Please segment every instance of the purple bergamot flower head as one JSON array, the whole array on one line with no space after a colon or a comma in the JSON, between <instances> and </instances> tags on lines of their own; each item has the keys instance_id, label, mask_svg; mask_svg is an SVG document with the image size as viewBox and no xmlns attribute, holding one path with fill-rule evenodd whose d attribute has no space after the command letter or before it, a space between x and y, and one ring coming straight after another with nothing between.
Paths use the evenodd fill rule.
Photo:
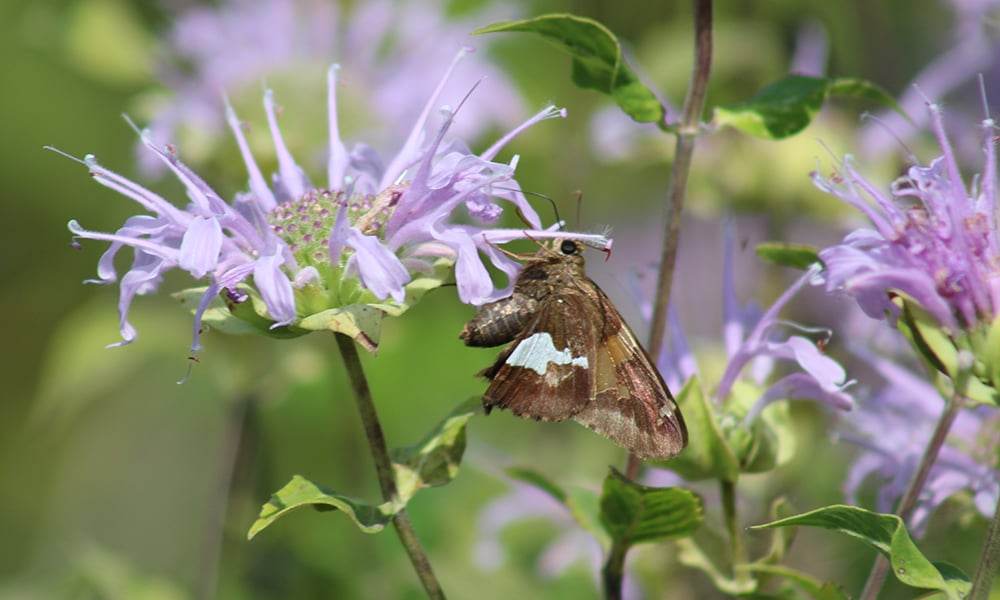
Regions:
<instances>
[{"instance_id":1,"label":"purple bergamot flower head","mask_svg":"<svg viewBox=\"0 0 1000 600\"><path fill-rule=\"evenodd\" d=\"M200 165L227 144L226 121L217 104L220 91L225 90L237 108L255 104L261 80L281 91L287 81L302 95L322 87L311 85L307 74L330 63L330 57L351 57L343 66L341 104L352 130L346 132L381 148L400 142L420 111L419 99L428 98L437 82L426 74L443 70L451 60L455 49L473 43L470 32L481 23L514 18L518 7L511 3L488 5L455 12L446 0L368 0L361 2L302 0L221 0L211 3L167 2L169 27L155 66L162 88L143 97L141 109L154 139L170 140L183 145L188 164ZM462 62L440 97L456 103L476 81L481 81L478 101L464 109L462 118L452 125L453 134L471 142L481 141L484 133L514 126L525 115L524 101L504 72L482 56L472 55ZM140 146L138 159L147 172L163 175L162 163ZM321 138L300 132L318 146Z\"/></svg>"},{"instance_id":2,"label":"purple bergamot flower head","mask_svg":"<svg viewBox=\"0 0 1000 600\"><path fill-rule=\"evenodd\" d=\"M855 345L854 352L882 377L884 384L859 402L857 410L845 417L846 428L838 437L861 448L849 471L844 486L848 502L857 505L863 483L877 483L876 510L891 513L895 504L907 489L944 408L938 390L922 377L861 345ZM956 495L964 495L971 500L971 507L987 519L992 518L1000 491L1000 473L997 450L999 443L996 412L992 407L979 406L972 408L963 408L958 414L934 464L908 523L911 531L920 537L925 532L928 522L940 505Z\"/></svg>"},{"instance_id":3,"label":"purple bergamot flower head","mask_svg":"<svg viewBox=\"0 0 1000 600\"><path fill-rule=\"evenodd\" d=\"M249 188L227 203L213 188L180 161L172 147L156 145L146 131L140 133L144 146L183 183L187 198L183 207L102 166L93 155L82 160L98 182L138 202L147 213L135 216L113 233L88 230L74 220L68 225L75 237L110 242L93 282L109 284L119 280L113 259L126 246L134 251L133 264L120 280L119 317L123 344L133 341L137 334L127 317L134 296L156 292L164 273L177 267L208 285L178 294L195 312L192 351L197 350L203 324L234 332L259 331L289 336L315 330L330 330L348 334L374 352L383 315L400 315L428 290L439 286L453 274L460 300L476 306L508 295L520 265L496 246L518 238L577 237L602 248L611 243L604 236L562 232L544 228L513 178L517 157L507 164L493 161L502 147L524 129L544 119L565 116L565 112L548 106L477 155L460 141L446 139L456 110L442 107L443 125L427 132L428 117L437 103L437 94L432 95L402 147L386 160L362 143L348 152L337 127L336 95L337 67L328 71L329 107L329 154L326 187L314 186L287 148L277 124L278 111L271 91L265 92L264 107L279 166L269 184L251 152L234 110L227 106L227 117L249 174ZM528 223L526 229L498 229L493 227L506 205L515 207ZM490 276L486 261L508 276L508 286L498 290Z\"/></svg>"},{"instance_id":4,"label":"purple bergamot flower head","mask_svg":"<svg viewBox=\"0 0 1000 600\"><path fill-rule=\"evenodd\" d=\"M840 244L824 249L818 254L825 267L821 277L828 291L851 296L868 316L878 319L887 318L902 330L930 365L966 387L962 394L983 399L994 393L1000 374L987 358L1000 343L1000 329L994 326L1000 311L1000 243L996 220L997 188L995 122L986 118L981 124L984 161L982 172L966 185L943 127L941 107L929 103L932 127L942 153L927 166L915 165L885 190L863 178L848 155L833 176L812 175L817 187L851 204L865 215L872 225L849 233Z\"/></svg>"}]
</instances>

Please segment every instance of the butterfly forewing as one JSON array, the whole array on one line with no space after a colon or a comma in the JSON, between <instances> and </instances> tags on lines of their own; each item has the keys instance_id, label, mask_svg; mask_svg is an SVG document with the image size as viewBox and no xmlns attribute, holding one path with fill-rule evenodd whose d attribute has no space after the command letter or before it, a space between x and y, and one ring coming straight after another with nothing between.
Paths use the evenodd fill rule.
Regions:
<instances>
[{"instance_id":1,"label":"butterfly forewing","mask_svg":"<svg viewBox=\"0 0 1000 600\"><path fill-rule=\"evenodd\" d=\"M534 319L501 355L492 367L482 373L493 380L483 398L486 410L496 407L510 410L520 416L544 420L561 420L571 417L584 407L580 400L592 397L594 384L591 368L596 348L595 330L580 322L586 299L577 294L558 294L559 297L550 297L540 306Z\"/></svg>"}]
</instances>

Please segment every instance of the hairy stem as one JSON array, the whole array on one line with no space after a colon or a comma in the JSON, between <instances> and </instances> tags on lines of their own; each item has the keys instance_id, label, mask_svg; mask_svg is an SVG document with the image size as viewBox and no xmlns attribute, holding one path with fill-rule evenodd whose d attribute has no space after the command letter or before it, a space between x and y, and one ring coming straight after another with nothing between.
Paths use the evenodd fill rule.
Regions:
<instances>
[{"instance_id":1,"label":"hairy stem","mask_svg":"<svg viewBox=\"0 0 1000 600\"><path fill-rule=\"evenodd\" d=\"M927 481L930 471L941 449L962 404L962 396L955 393L948 401L922 457L915 474L901 500L896 514L905 522L911 517L916 505L919 495ZM860 596L860 600L876 600L890 568L890 560L880 553L877 557Z\"/></svg>"},{"instance_id":2,"label":"hairy stem","mask_svg":"<svg viewBox=\"0 0 1000 600\"><path fill-rule=\"evenodd\" d=\"M693 0L695 39L693 68L679 123L670 181L665 200L667 211L663 243L647 348L654 363L658 360L666 329L667 315L676 260L685 193L696 139L699 133L712 59L712 0ZM630 454L625 471L626 476L633 480L638 475L639 459Z\"/></svg>"},{"instance_id":3,"label":"hairy stem","mask_svg":"<svg viewBox=\"0 0 1000 600\"><path fill-rule=\"evenodd\" d=\"M207 599L216 597L217 578L224 533L224 524L233 483L235 468L244 431L244 427L249 407L255 400L249 396L234 403L224 434L223 443L218 456L219 461L217 465L207 512L204 530L205 534L202 543L196 587L196 598Z\"/></svg>"},{"instance_id":4,"label":"hairy stem","mask_svg":"<svg viewBox=\"0 0 1000 600\"><path fill-rule=\"evenodd\" d=\"M606 600L618 600L622 599L624 575L624 565L627 551L626 547L622 546L617 543L613 543L606 562L602 572L603 581L605 596Z\"/></svg>"},{"instance_id":5,"label":"hairy stem","mask_svg":"<svg viewBox=\"0 0 1000 600\"><path fill-rule=\"evenodd\" d=\"M731 567L731 575L734 580L740 581L748 578L748 573L743 567L748 562L746 549L738 516L736 482L720 480L720 492L723 515L729 539Z\"/></svg>"},{"instance_id":6,"label":"hairy stem","mask_svg":"<svg viewBox=\"0 0 1000 600\"><path fill-rule=\"evenodd\" d=\"M387 502L394 501L397 496L397 491L393 469L388 449L355 343L350 337L339 333L335 335L352 387L366 437L368 441L383 498ZM395 530L429 598L443 600L445 596L440 585L435 576L428 558L417 537L405 508L401 508L392 521Z\"/></svg>"}]
</instances>

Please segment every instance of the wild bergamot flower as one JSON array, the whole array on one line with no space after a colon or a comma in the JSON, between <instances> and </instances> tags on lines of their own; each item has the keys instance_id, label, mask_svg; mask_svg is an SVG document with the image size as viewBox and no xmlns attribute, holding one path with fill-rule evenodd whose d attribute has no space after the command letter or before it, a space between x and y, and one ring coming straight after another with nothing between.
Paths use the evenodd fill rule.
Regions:
<instances>
[{"instance_id":1,"label":"wild bergamot flower","mask_svg":"<svg viewBox=\"0 0 1000 600\"><path fill-rule=\"evenodd\" d=\"M261 81L268 81L276 90L293 81L296 90L313 90L307 73L329 63L331 56L351 58L342 69L342 110L349 119L351 131L378 148L400 143L422 107L412 98L427 99L438 82L426 75L448 65L456 49L472 44L490 44L487 38L474 42L470 32L481 24L517 18L518 7L514 2L456 9L446 0L368 0L361 2L298 0L220 0L209 3L165 3L170 28L164 33L164 48L156 57L156 68L162 89L144 95L141 106L154 139L172 140L183 145L188 164L200 164L225 145L225 119L217 107L220 90L226 90L238 108L255 102ZM452 125L451 133L471 142L483 141L485 132L509 129L526 114L524 99L504 72L484 57L476 54L467 57L449 80L440 97L454 103L478 80L478 100L463 109L463 117ZM164 175L161 163L140 145L139 162L151 174ZM312 143L320 144L320 138L305 134Z\"/></svg>"},{"instance_id":2,"label":"wild bergamot flower","mask_svg":"<svg viewBox=\"0 0 1000 600\"><path fill-rule=\"evenodd\" d=\"M842 199L864 213L874 227L858 229L848 234L841 243L818 253L825 266L822 276L828 290L853 297L868 316L879 319L887 317L901 328L932 367L948 375L956 391L969 398L995 402L1000 376L1000 329L997 318L1000 313L1000 238L996 232L997 180L995 157L995 122L991 119L982 120L984 170L967 188L944 130L940 106L929 105L932 127L942 153L927 166L913 166L890 186L887 194L861 176L848 156L833 177L812 176L818 188Z\"/></svg>"},{"instance_id":3,"label":"wild bergamot flower","mask_svg":"<svg viewBox=\"0 0 1000 600\"><path fill-rule=\"evenodd\" d=\"M157 146L146 132L140 133L145 148L172 171L188 193L184 209L146 188L102 166L93 155L82 160L98 182L138 202L149 213L132 217L114 233L91 231L72 220L68 226L75 237L111 243L99 262L97 284L118 282L114 259L125 246L134 250L134 262L120 280L119 317L123 344L133 341L137 334L127 317L134 296L156 292L164 272L179 268L209 285L178 294L195 312L192 351L196 350L203 323L234 332L260 331L287 336L315 330L330 330L348 334L373 351L376 346L382 315L400 315L426 291L440 285L453 273L460 299L475 306L509 295L520 264L496 246L514 239L573 236L603 248L610 243L604 236L546 230L513 178L517 157L508 164L493 161L502 147L526 128L542 120L566 115L549 105L480 154L473 154L460 140L445 141L456 110L443 108L443 125L435 131L424 131L437 94L429 100L402 148L387 161L363 143L348 152L336 126L336 66L328 71L330 141L327 169L328 187L315 187L289 151L278 128L276 106L271 91L265 92L264 107L279 166L269 185L249 148L235 112L227 106L227 117L249 174L249 189L228 202L178 159L172 147ZM529 225L524 229L492 229L505 204L515 206ZM508 276L508 286L497 290L483 257Z\"/></svg>"}]
</instances>

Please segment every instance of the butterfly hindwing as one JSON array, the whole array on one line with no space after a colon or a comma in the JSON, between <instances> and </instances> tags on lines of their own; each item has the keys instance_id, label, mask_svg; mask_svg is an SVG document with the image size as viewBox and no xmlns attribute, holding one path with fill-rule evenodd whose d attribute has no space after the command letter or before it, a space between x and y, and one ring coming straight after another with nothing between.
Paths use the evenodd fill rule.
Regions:
<instances>
[{"instance_id":1,"label":"butterfly hindwing","mask_svg":"<svg viewBox=\"0 0 1000 600\"><path fill-rule=\"evenodd\" d=\"M601 343L597 345L594 369L594 395L584 408L573 417L576 421L609 438L641 458L666 458L674 456L687 444L687 433L680 411L647 354L621 316L600 289L594 284L603 317Z\"/></svg>"}]
</instances>

